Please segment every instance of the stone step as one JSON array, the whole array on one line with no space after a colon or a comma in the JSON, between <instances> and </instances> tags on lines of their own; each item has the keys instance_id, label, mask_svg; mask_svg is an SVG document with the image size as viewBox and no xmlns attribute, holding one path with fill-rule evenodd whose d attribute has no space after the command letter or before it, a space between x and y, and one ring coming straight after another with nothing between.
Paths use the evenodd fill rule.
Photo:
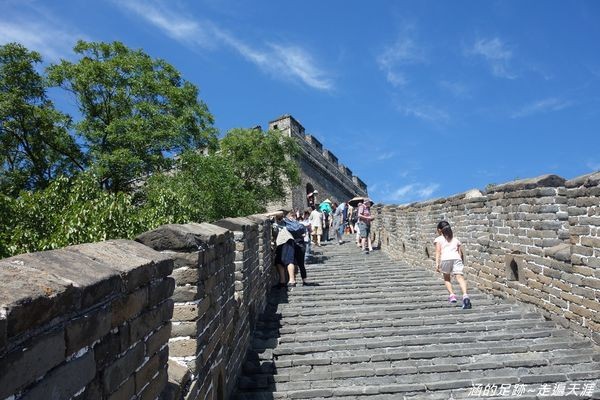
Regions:
<instances>
[{"instance_id":1,"label":"stone step","mask_svg":"<svg viewBox=\"0 0 600 400\"><path fill-rule=\"evenodd\" d=\"M311 313L289 313L279 321L282 326L329 323L333 322L370 321L374 322L389 321L389 326L407 326L441 324L453 324L463 322L469 322L491 320L489 321L517 319L528 315L516 306L507 305L498 307L495 306L486 310L485 306L481 307L474 305L472 310L463 310L457 307L423 310L412 310L381 312L353 312L334 314L325 313L321 314Z\"/></svg>"},{"instance_id":2,"label":"stone step","mask_svg":"<svg viewBox=\"0 0 600 400\"><path fill-rule=\"evenodd\" d=\"M588 342L579 342L567 341L551 337L550 338L505 340L492 342L454 343L434 343L418 345L404 345L401 340L385 340L369 343L350 343L328 344L309 346L279 346L273 350L273 355L280 361L292 360L292 365L326 365L344 360L348 355L355 356L367 356L372 361L390 361L424 359L464 355L499 354L510 354L538 352L566 349L591 348ZM264 349L257 349L258 353Z\"/></svg>"},{"instance_id":3,"label":"stone step","mask_svg":"<svg viewBox=\"0 0 600 400\"><path fill-rule=\"evenodd\" d=\"M338 399L351 400L356 398L373 400L422 399L437 399L441 400L456 399L500 399L504 398L523 399L582 399L599 398L600 391L592 391L590 396L581 396L584 386L595 387L595 380L577 380L577 390L576 394L569 396L563 395L551 396L551 390L562 379L569 379L567 375L561 374L550 374L546 375L532 375L528 377L519 377L506 376L475 378L467 378L454 375L454 380L429 381L410 383L404 383L391 380L382 380L379 385L361 380L351 386L348 381L341 385L337 385L335 380L311 382L296 382L289 384L271 385L267 388L260 388L255 392L242 392L237 395L236 400L279 399ZM497 389L502 385L512 391L522 389L525 393L514 396L492 396L478 397L471 392L480 384L482 388L487 385L496 385ZM541 390L547 390L548 395ZM570 389L564 388L565 392Z\"/></svg>"},{"instance_id":4,"label":"stone step","mask_svg":"<svg viewBox=\"0 0 600 400\"><path fill-rule=\"evenodd\" d=\"M246 377L242 385L245 390L269 389L281 392L297 390L304 388L335 388L341 385L356 386L366 386L371 385L380 387L392 384L415 385L426 385L430 391L434 386L440 389L470 388L476 382L484 382L483 378L472 378L483 371L469 371L455 370L448 373L448 369L438 368L420 368L424 371L430 370L435 372L421 372L416 368L407 368L373 369L363 368L365 369L324 371L290 375L278 374L274 377L270 375L258 375ZM554 367L536 368L527 374L523 374L521 369L513 368L501 368L485 371L489 382L506 383L538 384L560 382L566 380L571 381L594 380L600 378L600 370L591 366L582 366L582 372L575 372L571 369ZM449 382L461 382L461 386L448 386ZM464 381L469 382L462 386Z\"/></svg>"},{"instance_id":5,"label":"stone step","mask_svg":"<svg viewBox=\"0 0 600 400\"><path fill-rule=\"evenodd\" d=\"M447 293L438 285L435 290L427 290L422 288L414 291L396 291L384 290L380 287L375 291L361 291L353 290L347 293L339 291L324 295L318 292L309 292L303 287L292 288L287 294L289 302L281 306L282 309L306 307L349 306L353 305L386 304L413 304L417 305L430 304L446 304L448 297ZM485 301L491 304L502 304L501 302L488 296L477 294L470 295L472 300ZM294 297L290 298L292 291Z\"/></svg>"},{"instance_id":6,"label":"stone step","mask_svg":"<svg viewBox=\"0 0 600 400\"><path fill-rule=\"evenodd\" d=\"M588 341L548 321L531 307L512 303L469 289L474 307L470 310L461 310L460 301L455 305L446 303L447 293L440 276L432 271L393 261L379 250L365 256L352 244L339 246L329 243L316 251L316 264L307 265L309 280L317 285L272 291L267 308L257 323L252 343L239 383L238 400L275 399L336 399L353 400L478 398L467 395L476 385L522 385L534 391L544 384L591 383L600 379L600 351ZM525 392L518 399L541 398Z\"/></svg>"},{"instance_id":7,"label":"stone step","mask_svg":"<svg viewBox=\"0 0 600 400\"><path fill-rule=\"evenodd\" d=\"M505 314L504 320L491 320L479 318L475 315L463 316L453 325L447 325L444 321L432 320L427 320L427 324L423 323L423 319L406 319L401 322L392 320L370 321L358 321L312 324L293 325L289 324L282 326L278 321L263 321L257 325L257 333L269 337L299 333L308 333L317 334L332 331L340 331L360 329L364 330L371 329L393 329L408 334L424 334L434 331L444 330L448 332L481 331L505 328L513 329L534 328L548 326L554 328L555 324L547 321L537 314L531 314L527 317L517 313ZM556 332L568 333L568 331L560 330Z\"/></svg>"},{"instance_id":8,"label":"stone step","mask_svg":"<svg viewBox=\"0 0 600 400\"><path fill-rule=\"evenodd\" d=\"M428 340L450 341L457 336L464 342L507 340L522 338L531 338L548 337L556 335L556 330L551 328L547 329L531 329L520 332L510 329L486 330L485 326L481 326L479 330L456 330L452 332L445 330L441 332L435 329L421 329L422 334L417 336L413 331L410 332L400 331L396 329L362 329L339 331L339 330L328 332L325 334L301 334L293 335L289 334L281 337L276 341L280 346L289 343L301 344L305 343L310 344L317 344L321 342L336 343L337 341L352 340L358 339L367 341L376 338L403 340L407 343L413 343L418 344ZM277 339L277 336L266 336L262 339Z\"/></svg>"}]
</instances>

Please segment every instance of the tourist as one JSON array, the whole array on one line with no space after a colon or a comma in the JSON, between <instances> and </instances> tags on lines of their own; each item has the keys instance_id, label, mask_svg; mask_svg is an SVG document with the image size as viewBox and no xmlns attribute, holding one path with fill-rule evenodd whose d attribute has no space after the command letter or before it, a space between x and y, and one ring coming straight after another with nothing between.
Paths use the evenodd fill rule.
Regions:
<instances>
[{"instance_id":1,"label":"tourist","mask_svg":"<svg viewBox=\"0 0 600 400\"><path fill-rule=\"evenodd\" d=\"M286 228L285 223L282 217L278 216L275 223L276 227L276 236L275 243L276 247L275 254L275 262L279 276L279 288L285 288L289 278L289 282L290 286L295 286L295 251L294 238L290 232Z\"/></svg>"},{"instance_id":2,"label":"tourist","mask_svg":"<svg viewBox=\"0 0 600 400\"><path fill-rule=\"evenodd\" d=\"M312 228L312 233L313 243L317 246L321 246L321 237L323 233L322 228L323 230L323 223L322 218L323 218L321 213L318 209L313 206L312 211L309 216L309 221Z\"/></svg>"},{"instance_id":3,"label":"tourist","mask_svg":"<svg viewBox=\"0 0 600 400\"><path fill-rule=\"evenodd\" d=\"M457 303L457 298L454 292L450 277L454 276L460 287L463 295L462 304L462 309L469 309L472 307L470 298L467 293L467 284L463 274L464 262L464 256L461 243L458 239L454 237L450 224L446 221L441 221L437 226L438 237L434 241L436 248L436 272L442 272L445 285L449 293L449 297L448 301L451 303Z\"/></svg>"},{"instance_id":4,"label":"tourist","mask_svg":"<svg viewBox=\"0 0 600 400\"><path fill-rule=\"evenodd\" d=\"M323 221L322 224L322 241L328 242L330 240L329 233L329 229L331 225L331 216L333 211L332 204L331 200L325 199L319 206L319 210L322 214Z\"/></svg>"},{"instance_id":5,"label":"tourist","mask_svg":"<svg viewBox=\"0 0 600 400\"><path fill-rule=\"evenodd\" d=\"M347 220L349 233L352 235L355 233L354 228L355 223L356 225L357 219L355 218L356 212L356 208L348 204L347 211Z\"/></svg>"},{"instance_id":6,"label":"tourist","mask_svg":"<svg viewBox=\"0 0 600 400\"><path fill-rule=\"evenodd\" d=\"M343 244L343 236L346 224L347 208L346 203L342 202L338 207L336 202L334 204L336 207L333 215L332 228L335 231L338 242L339 245Z\"/></svg>"},{"instance_id":7,"label":"tourist","mask_svg":"<svg viewBox=\"0 0 600 400\"><path fill-rule=\"evenodd\" d=\"M307 274L305 266L305 258L306 248L304 239L307 235L305 225L295 219L295 213L290 212L284 221L286 228L291 234L294 240L294 260L295 266L293 279L290 275L290 281L289 286L294 287L296 284L295 275L298 269L299 269L303 284L304 285L310 285L307 281Z\"/></svg>"},{"instance_id":8,"label":"tourist","mask_svg":"<svg viewBox=\"0 0 600 400\"><path fill-rule=\"evenodd\" d=\"M359 202L356 207L353 214L354 227L356 242L357 247L361 248L361 242L360 229L358 216L360 207L364 204L360 202Z\"/></svg>"},{"instance_id":9,"label":"tourist","mask_svg":"<svg viewBox=\"0 0 600 400\"><path fill-rule=\"evenodd\" d=\"M305 253L305 258L304 256L305 263L308 259L309 254L310 256L311 246L311 234L312 230L311 225L309 219L310 215L310 211L304 211L304 213L300 221L305 227L306 231L305 236L304 234Z\"/></svg>"},{"instance_id":10,"label":"tourist","mask_svg":"<svg viewBox=\"0 0 600 400\"><path fill-rule=\"evenodd\" d=\"M358 209L358 218L359 234L361 241L361 247L364 253L368 255L370 251L373 251L370 235L371 221L375 218L371 215L370 208L374 202L368 198L366 198L363 203Z\"/></svg>"}]
</instances>

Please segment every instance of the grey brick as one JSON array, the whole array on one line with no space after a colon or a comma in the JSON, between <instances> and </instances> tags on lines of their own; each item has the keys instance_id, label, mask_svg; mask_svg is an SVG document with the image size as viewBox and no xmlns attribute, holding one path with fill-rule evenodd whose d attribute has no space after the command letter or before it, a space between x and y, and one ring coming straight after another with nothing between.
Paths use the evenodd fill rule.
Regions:
<instances>
[{"instance_id":1,"label":"grey brick","mask_svg":"<svg viewBox=\"0 0 600 400\"><path fill-rule=\"evenodd\" d=\"M34 382L40 377L45 375L49 370L63 362L65 355L66 347L64 339L64 332L60 331L37 338L28 343L24 349L18 349L2 357L0 364L0 398L4 399L15 393L19 390Z\"/></svg>"},{"instance_id":2,"label":"grey brick","mask_svg":"<svg viewBox=\"0 0 600 400\"><path fill-rule=\"evenodd\" d=\"M53 370L38 383L25 393L22 399L27 400L50 399L61 399L70 398L83 389L93 380L96 374L96 364L94 358L93 352L89 351L82 356L64 364Z\"/></svg>"},{"instance_id":3,"label":"grey brick","mask_svg":"<svg viewBox=\"0 0 600 400\"><path fill-rule=\"evenodd\" d=\"M110 394L117 390L126 379L133 375L135 370L141 366L143 359L144 361L145 351L144 344L140 342L103 371L102 376L103 389L105 394Z\"/></svg>"}]
</instances>

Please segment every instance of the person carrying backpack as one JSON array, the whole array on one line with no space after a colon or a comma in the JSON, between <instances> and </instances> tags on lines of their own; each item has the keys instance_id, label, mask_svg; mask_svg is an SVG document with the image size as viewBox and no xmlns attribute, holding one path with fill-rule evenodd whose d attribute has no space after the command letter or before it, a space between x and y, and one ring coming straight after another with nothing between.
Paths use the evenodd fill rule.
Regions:
<instances>
[{"instance_id":1,"label":"person carrying backpack","mask_svg":"<svg viewBox=\"0 0 600 400\"><path fill-rule=\"evenodd\" d=\"M307 274L305 266L305 257L306 247L304 238L307 233L304 225L296 220L295 212L290 212L283 221L284 226L285 228L293 238L293 242L289 239L294 248L294 261L293 276L288 265L289 283L289 287L296 287L296 282L295 277L296 271L296 267L299 269L304 287L310 285L307 281Z\"/></svg>"}]
</instances>

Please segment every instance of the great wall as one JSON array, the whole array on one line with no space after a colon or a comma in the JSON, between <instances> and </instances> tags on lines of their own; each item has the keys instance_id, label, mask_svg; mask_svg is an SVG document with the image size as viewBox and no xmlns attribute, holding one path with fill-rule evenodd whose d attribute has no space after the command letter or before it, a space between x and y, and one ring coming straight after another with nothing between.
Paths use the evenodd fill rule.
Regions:
<instances>
[{"instance_id":1,"label":"great wall","mask_svg":"<svg viewBox=\"0 0 600 400\"><path fill-rule=\"evenodd\" d=\"M266 215L230 218L210 223L161 226L132 240L117 240L72 246L63 249L15 256L0 261L0 399L264 399L287 398L335 399L562 398L600 398L597 382L600 377L600 290L600 172L568 180L554 175L522 180L422 203L375 206L374 239L381 250L364 257L349 242L343 246L326 245L316 254L308 275L320 284L283 293L271 289L275 281L270 218ZM270 127L300 138L302 183L280 207L306 207L306 194L310 189L338 201L367 193L367 186L303 129L290 115L271 122ZM449 219L465 244L468 281L475 286L473 310L445 307L442 280L432 272L434 226L441 219ZM523 393L494 397L481 391L489 385L523 387ZM576 383L572 396L545 397L542 388L567 390Z\"/></svg>"}]
</instances>

